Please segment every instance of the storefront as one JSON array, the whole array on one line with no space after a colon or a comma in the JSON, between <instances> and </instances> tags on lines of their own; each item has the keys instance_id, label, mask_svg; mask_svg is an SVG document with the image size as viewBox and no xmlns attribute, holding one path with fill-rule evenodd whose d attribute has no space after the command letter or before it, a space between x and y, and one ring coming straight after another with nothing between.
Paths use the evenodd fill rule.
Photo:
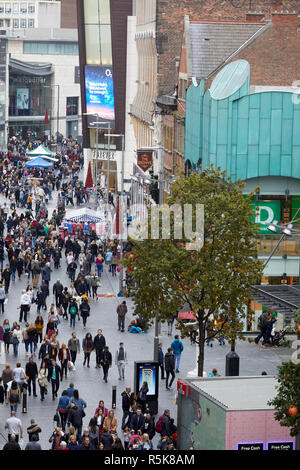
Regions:
<instances>
[{"instance_id":1,"label":"storefront","mask_svg":"<svg viewBox=\"0 0 300 470\"><path fill-rule=\"evenodd\" d=\"M41 65L36 65L19 61L20 60L10 59L9 64L9 90L8 133L10 137L14 135L22 135L24 138L34 136L40 138L44 135L49 135L51 127L50 118L52 108L52 90L51 83L52 69L51 64Z\"/></svg>"}]
</instances>

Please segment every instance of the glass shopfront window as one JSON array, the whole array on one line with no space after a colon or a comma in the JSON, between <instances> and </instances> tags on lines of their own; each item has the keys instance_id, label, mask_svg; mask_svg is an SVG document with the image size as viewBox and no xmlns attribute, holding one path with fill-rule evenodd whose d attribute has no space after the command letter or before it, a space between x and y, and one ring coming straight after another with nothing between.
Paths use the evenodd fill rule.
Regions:
<instances>
[{"instance_id":1,"label":"glass shopfront window","mask_svg":"<svg viewBox=\"0 0 300 470\"><path fill-rule=\"evenodd\" d=\"M10 69L9 80L9 116L44 116L47 108L49 113L51 109L51 88L45 88L50 86L51 76L45 77L32 76L26 75L22 75L16 71Z\"/></svg>"}]
</instances>

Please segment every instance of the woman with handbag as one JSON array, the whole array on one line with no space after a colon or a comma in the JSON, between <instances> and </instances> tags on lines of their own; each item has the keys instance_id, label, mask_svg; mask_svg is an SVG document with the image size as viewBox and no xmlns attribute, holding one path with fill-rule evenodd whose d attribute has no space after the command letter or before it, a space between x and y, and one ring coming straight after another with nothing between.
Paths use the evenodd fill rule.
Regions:
<instances>
[{"instance_id":1,"label":"woman with handbag","mask_svg":"<svg viewBox=\"0 0 300 470\"><path fill-rule=\"evenodd\" d=\"M85 365L87 361L87 365L88 369L90 366L90 355L94 348L94 347L93 341L91 333L87 333L85 337L82 342L82 347L84 354L84 360L83 365Z\"/></svg>"},{"instance_id":2,"label":"woman with handbag","mask_svg":"<svg viewBox=\"0 0 300 470\"><path fill-rule=\"evenodd\" d=\"M96 414L95 413L95 417L97 420L97 424L99 431L99 435L102 435L104 432L103 426L105 418L102 408L98 408L98 410Z\"/></svg>"},{"instance_id":3,"label":"woman with handbag","mask_svg":"<svg viewBox=\"0 0 300 470\"><path fill-rule=\"evenodd\" d=\"M40 387L41 401L45 400L44 399L45 394L47 394L48 378L48 370L46 366L46 362L44 361L43 361L39 370L38 377L38 382Z\"/></svg>"},{"instance_id":4,"label":"woman with handbag","mask_svg":"<svg viewBox=\"0 0 300 470\"><path fill-rule=\"evenodd\" d=\"M138 403L141 407L142 409L142 413L144 414L146 410L147 396L148 391L149 393L148 383L145 381L144 381L139 391L137 398Z\"/></svg>"}]
</instances>

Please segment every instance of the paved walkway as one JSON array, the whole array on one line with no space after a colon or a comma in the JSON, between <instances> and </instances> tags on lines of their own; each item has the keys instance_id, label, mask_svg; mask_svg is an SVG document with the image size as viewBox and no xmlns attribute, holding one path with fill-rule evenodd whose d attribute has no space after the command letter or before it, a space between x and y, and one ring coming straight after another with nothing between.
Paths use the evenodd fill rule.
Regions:
<instances>
[{"instance_id":1,"label":"paved walkway","mask_svg":"<svg viewBox=\"0 0 300 470\"><path fill-rule=\"evenodd\" d=\"M118 428L122 439L120 427L122 412L120 395L127 385L133 389L133 366L135 360L153 360L153 348L154 328L152 327L147 334L131 335L126 329L124 333L118 332L116 308L121 299L117 297L113 297L91 302L91 313L84 331L82 321L77 322L75 330L81 342L87 332L91 332L93 337L101 327L113 357L121 340L124 342L128 357L128 365L126 369L124 382L119 381L117 368L114 364L110 370L107 384L102 381L102 371L95 368L95 353L91 354L91 368L83 367L83 353L77 356L76 371L71 372L68 380L63 380L60 386L59 396L72 380L81 395L88 404L83 426L87 426L100 399L104 400L106 408L111 408L111 393L113 384L117 386L117 407L115 411L118 421ZM291 355L291 351L282 349L274 350L261 349L251 343L238 341L237 346L237 351L240 356L240 375L260 375L262 370L266 370L268 374L275 374L282 359L286 359ZM28 413L23 415L19 408L18 415L22 421L24 429L29 426L31 418L35 418L43 431L40 436L42 448L46 449L51 448L48 440L55 426L53 418L58 400L52 401L50 389L44 402L40 402L39 387L38 388L38 398L30 397L28 401ZM4 318L8 318L12 322L18 319L18 308L22 289L26 286L27 278L23 274L22 279L11 283L5 313L0 320L2 325ZM223 376L225 372L225 356L230 349L228 345L222 347L217 344L211 348L206 346L205 370L209 372L215 366ZM176 381L174 380L173 391L166 391L164 383L160 383L159 408L159 414L169 407L176 423L176 406L175 402L176 388ZM185 339L180 369L180 373L175 378L185 378L188 371L194 368L195 360L195 346L190 344L189 340ZM113 279L105 266L102 278L102 287L97 291L101 294L108 293L117 294L119 285L118 276ZM13 353L0 358L0 372L4 367L4 363L9 362L13 368L19 360L24 368L27 361L24 344L19 344L19 358L14 358ZM0 407L0 449L4 444L7 433L4 427L5 421L9 416L9 408L5 404ZM53 268L50 286L50 294L54 283L58 278L65 285L69 286L64 259L61 267L58 271ZM65 319L61 321L58 338L60 343L68 341L73 330ZM163 324L160 338L165 352L170 345L172 338L167 335L167 326ZM131 299L126 299L128 307L128 313L126 319L126 327L133 318L133 305ZM36 317L36 305L32 305L29 321L34 321ZM49 214L56 205L56 201L52 200L49 204ZM25 430L24 437L24 443L29 441ZM0 205L5 201L4 197L0 195ZM48 299L47 307L52 300L52 294ZM41 362L37 360L38 368ZM46 314L42 313L45 321Z\"/></svg>"}]
</instances>

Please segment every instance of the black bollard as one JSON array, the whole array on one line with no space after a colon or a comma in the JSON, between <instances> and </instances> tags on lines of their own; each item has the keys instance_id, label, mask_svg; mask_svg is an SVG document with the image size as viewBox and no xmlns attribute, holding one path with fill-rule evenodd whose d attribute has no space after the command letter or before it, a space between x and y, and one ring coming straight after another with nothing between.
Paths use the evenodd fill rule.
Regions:
<instances>
[{"instance_id":1,"label":"black bollard","mask_svg":"<svg viewBox=\"0 0 300 470\"><path fill-rule=\"evenodd\" d=\"M25 382L22 387L22 413L27 413L27 385Z\"/></svg>"},{"instance_id":2,"label":"black bollard","mask_svg":"<svg viewBox=\"0 0 300 470\"><path fill-rule=\"evenodd\" d=\"M112 409L116 409L116 386L114 386L116 385L112 386Z\"/></svg>"},{"instance_id":3,"label":"black bollard","mask_svg":"<svg viewBox=\"0 0 300 470\"><path fill-rule=\"evenodd\" d=\"M231 346L231 350L226 356L226 362L225 375L228 376L239 376L239 357L237 353L235 351L235 342L233 342Z\"/></svg>"}]
</instances>

